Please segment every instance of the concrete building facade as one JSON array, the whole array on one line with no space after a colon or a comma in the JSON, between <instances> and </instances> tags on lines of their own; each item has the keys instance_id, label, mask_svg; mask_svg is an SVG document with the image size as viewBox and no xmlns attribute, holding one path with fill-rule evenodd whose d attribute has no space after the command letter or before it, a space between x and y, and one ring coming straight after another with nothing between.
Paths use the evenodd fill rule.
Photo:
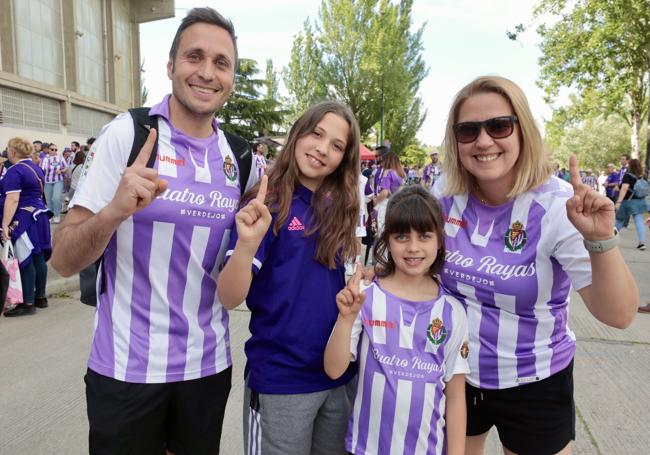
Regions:
<instances>
[{"instance_id":1,"label":"concrete building facade","mask_svg":"<svg viewBox=\"0 0 650 455\"><path fill-rule=\"evenodd\" d=\"M84 143L87 137L96 136L103 125L107 123L117 114L141 104L141 81L139 41L139 23L174 17L174 0L0 0L0 151L11 137L17 136L57 143L60 150L74 140Z\"/></svg>"}]
</instances>

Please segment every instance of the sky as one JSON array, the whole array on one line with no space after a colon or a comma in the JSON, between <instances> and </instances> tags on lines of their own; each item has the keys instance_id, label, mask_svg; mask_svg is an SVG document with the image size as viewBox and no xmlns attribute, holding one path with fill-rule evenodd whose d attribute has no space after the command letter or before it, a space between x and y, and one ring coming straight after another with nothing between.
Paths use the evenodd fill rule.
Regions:
<instances>
[{"instance_id":1,"label":"sky","mask_svg":"<svg viewBox=\"0 0 650 455\"><path fill-rule=\"evenodd\" d=\"M414 30L426 23L423 39L423 57L430 72L420 86L420 94L428 115L417 137L426 145L440 145L443 138L448 110L455 94L465 85L480 75L499 75L511 79L523 89L539 126L543 128L544 121L550 119L551 108L544 103L542 90L535 84L538 77L539 38L533 29L522 34L516 43L508 39L505 33L520 23L529 25L536 0L415 0L412 14ZM263 72L268 58L272 59L276 70L288 66L294 36L302 31L304 22L308 18L313 22L318 16L320 0L240 0L233 2L175 0L176 18L141 24L140 29L141 56L144 61L144 82L149 92L148 105L155 104L172 88L166 73L169 47L181 19L190 8L208 4L233 21L238 38L239 57L255 59Z\"/></svg>"}]
</instances>

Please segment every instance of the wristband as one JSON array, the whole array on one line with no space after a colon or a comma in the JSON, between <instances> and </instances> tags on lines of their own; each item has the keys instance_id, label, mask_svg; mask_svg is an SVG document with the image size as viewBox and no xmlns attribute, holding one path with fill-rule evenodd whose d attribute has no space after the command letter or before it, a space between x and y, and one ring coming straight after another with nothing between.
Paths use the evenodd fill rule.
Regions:
<instances>
[{"instance_id":1,"label":"wristband","mask_svg":"<svg viewBox=\"0 0 650 455\"><path fill-rule=\"evenodd\" d=\"M599 253L603 253L612 249L618 245L619 241L619 233L617 229L614 229L614 233L613 237L605 240L599 241L594 241L583 239L584 245L588 252Z\"/></svg>"}]
</instances>

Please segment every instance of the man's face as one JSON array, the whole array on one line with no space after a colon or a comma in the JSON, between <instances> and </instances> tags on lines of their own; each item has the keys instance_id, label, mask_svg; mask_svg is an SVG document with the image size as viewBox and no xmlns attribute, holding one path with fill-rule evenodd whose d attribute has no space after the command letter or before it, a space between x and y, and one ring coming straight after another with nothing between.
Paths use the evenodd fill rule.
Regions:
<instances>
[{"instance_id":1,"label":"man's face","mask_svg":"<svg viewBox=\"0 0 650 455\"><path fill-rule=\"evenodd\" d=\"M224 29L215 25L204 23L198 23L186 28L182 34L174 61L170 60L167 65L168 76L172 82L172 95L178 103L182 114L189 116L211 116L222 107L228 99L234 87L235 63L235 52L233 42L228 32Z\"/></svg>"},{"instance_id":2,"label":"man's face","mask_svg":"<svg viewBox=\"0 0 650 455\"><path fill-rule=\"evenodd\" d=\"M608 165L607 168L607 174L612 174L615 170L614 165Z\"/></svg>"},{"instance_id":3,"label":"man's face","mask_svg":"<svg viewBox=\"0 0 650 455\"><path fill-rule=\"evenodd\" d=\"M432 163L434 163L434 164L438 162L438 154L434 154L436 153L430 155Z\"/></svg>"},{"instance_id":4,"label":"man's face","mask_svg":"<svg viewBox=\"0 0 650 455\"><path fill-rule=\"evenodd\" d=\"M626 156L624 155L620 157L620 163L622 166L626 166L628 162L628 160Z\"/></svg>"}]
</instances>

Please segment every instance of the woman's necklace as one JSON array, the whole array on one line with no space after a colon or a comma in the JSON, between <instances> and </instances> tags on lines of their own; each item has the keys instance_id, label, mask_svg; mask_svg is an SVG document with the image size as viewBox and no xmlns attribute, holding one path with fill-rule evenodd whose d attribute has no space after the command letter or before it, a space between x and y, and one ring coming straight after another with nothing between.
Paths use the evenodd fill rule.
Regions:
<instances>
[{"instance_id":1,"label":"woman's necklace","mask_svg":"<svg viewBox=\"0 0 650 455\"><path fill-rule=\"evenodd\" d=\"M484 198L483 194L478 185L475 185L474 188L475 195L479 200L482 204L486 205L490 205L486 199Z\"/></svg>"}]
</instances>

